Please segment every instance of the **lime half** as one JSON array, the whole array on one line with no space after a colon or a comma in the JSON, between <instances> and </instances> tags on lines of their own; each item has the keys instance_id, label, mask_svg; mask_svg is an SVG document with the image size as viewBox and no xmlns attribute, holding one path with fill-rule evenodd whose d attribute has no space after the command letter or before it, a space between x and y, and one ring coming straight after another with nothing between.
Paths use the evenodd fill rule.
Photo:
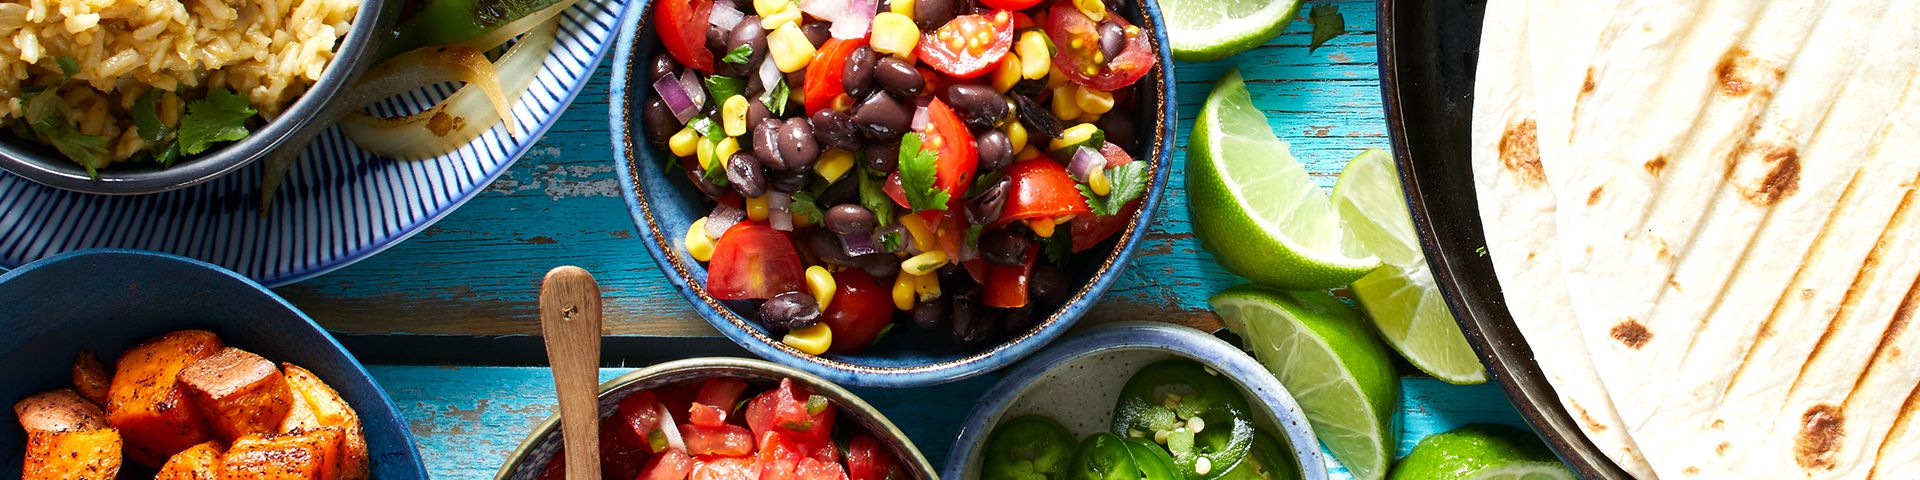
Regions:
<instances>
[{"instance_id":1,"label":"lime half","mask_svg":"<svg viewBox=\"0 0 1920 480\"><path fill-rule=\"evenodd\" d=\"M1392 480L1576 480L1575 476L1531 433L1510 427L1490 424L1473 424L1423 439L1396 465L1388 478Z\"/></svg>"},{"instance_id":2,"label":"lime half","mask_svg":"<svg viewBox=\"0 0 1920 480\"><path fill-rule=\"evenodd\" d=\"M1348 162L1333 191L1331 200L1344 222L1347 245L1377 255L1386 265L1351 284L1350 290L1387 342L1419 369L1448 383L1475 384L1486 382L1486 372L1442 298L1420 248L1401 189L1396 167L1389 155L1381 150L1367 150Z\"/></svg>"},{"instance_id":3,"label":"lime half","mask_svg":"<svg viewBox=\"0 0 1920 480\"><path fill-rule=\"evenodd\" d=\"M1342 248L1342 223L1322 190L1310 178L1304 166L1290 155L1288 145L1274 135L1263 112L1254 107L1237 68L1220 78L1198 115L1189 145L1187 180L1192 225L1201 242L1227 270L1258 283L1297 291L1342 287L1379 267L1380 261L1371 255Z\"/></svg>"},{"instance_id":4,"label":"lime half","mask_svg":"<svg viewBox=\"0 0 1920 480\"><path fill-rule=\"evenodd\" d=\"M1168 36L1175 58L1182 61L1208 61L1220 59L1257 47L1281 32L1297 12L1300 0L1162 0L1160 4L1170 31Z\"/></svg>"},{"instance_id":5,"label":"lime half","mask_svg":"<svg viewBox=\"0 0 1920 480\"><path fill-rule=\"evenodd\" d=\"M1250 285L1230 289L1209 300L1214 311L1222 317L1229 329L1239 334L1260 362L1275 375L1300 404L1319 440L1358 480L1376 480L1384 478L1394 443L1390 420L1399 397L1397 379L1389 351L1353 309L1324 292L1288 292Z\"/></svg>"}]
</instances>

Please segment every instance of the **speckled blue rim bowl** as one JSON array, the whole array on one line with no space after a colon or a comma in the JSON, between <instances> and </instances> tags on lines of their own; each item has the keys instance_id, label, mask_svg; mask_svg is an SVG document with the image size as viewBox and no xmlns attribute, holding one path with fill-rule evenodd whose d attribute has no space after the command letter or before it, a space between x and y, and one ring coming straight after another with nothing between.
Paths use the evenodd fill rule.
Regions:
<instances>
[{"instance_id":1,"label":"speckled blue rim bowl","mask_svg":"<svg viewBox=\"0 0 1920 480\"><path fill-rule=\"evenodd\" d=\"M402 415L365 369L317 324L275 294L237 274L203 262L167 255L125 250L85 250L50 257L0 275L0 350L0 364L8 369L0 379L0 404L8 405L37 392L71 385L70 362L81 349L90 350L110 362L131 345L162 333L186 329L204 329L216 333L229 345L252 351L274 361L292 363L312 371L340 393L360 416L370 450L372 479L423 479L428 477ZM10 414L0 417L0 472L20 472L25 437L17 420Z\"/></svg>"},{"instance_id":2,"label":"speckled blue rim bowl","mask_svg":"<svg viewBox=\"0 0 1920 480\"><path fill-rule=\"evenodd\" d=\"M1160 9L1154 0L1139 0L1126 15L1151 32L1150 39L1159 61L1153 72L1141 80L1149 86L1139 98L1136 116L1145 152L1131 152L1151 165L1154 175L1140 212L1128 225L1107 255L1096 261L1089 257L1099 249L1084 252L1091 268L1068 269L1080 288L1063 307L1037 322L1033 328L999 343L964 350L929 332L904 327L862 354L813 356L781 343L756 321L735 310L749 304L716 300L705 292L706 268L687 254L677 240L695 220L704 217L712 208L683 174L665 172L666 159L647 144L637 107L654 94L647 76L646 63L660 48L647 21L651 16L651 2L646 2L624 20L615 57L610 118L617 174L626 201L646 247L675 288L685 296L701 316L723 334L755 354L847 385L898 388L932 385L961 380L1002 368L1028 355L1058 337L1091 308L1127 264L1138 241L1144 236L1162 197L1170 170L1176 119L1172 65Z\"/></svg>"},{"instance_id":3,"label":"speckled blue rim bowl","mask_svg":"<svg viewBox=\"0 0 1920 480\"><path fill-rule=\"evenodd\" d=\"M288 106L279 117L252 131L244 140L220 145L201 155L185 158L168 169L149 164L118 164L98 171L98 178L90 178L84 168L48 146L0 130L0 168L34 182L66 190L90 194L129 195L158 193L194 186L233 172L265 156L297 132L309 127L324 128L328 125L311 125L313 119L361 73L372 65L373 55L383 37L380 32L391 31L403 2L398 0L361 0L360 12L336 48L334 58L309 90Z\"/></svg>"},{"instance_id":4,"label":"speckled blue rim bowl","mask_svg":"<svg viewBox=\"0 0 1920 480\"><path fill-rule=\"evenodd\" d=\"M1289 392L1265 368L1246 353L1220 339L1187 327L1160 323L1122 322L1094 327L1051 346L1009 371L1005 378L990 389L967 418L950 453L941 477L948 480L977 480L984 444L994 426L1028 394L1043 395L1043 383L1068 381L1079 382L1106 382L1107 392L1090 392L1078 385L1061 389L1075 394L1075 398L1045 399L1071 409L1076 401L1100 402L1085 409L1104 419L1120 389L1136 368L1160 359L1185 358L1199 362L1236 382L1256 412L1257 424L1289 443L1305 480L1325 480L1327 476L1324 458L1306 417ZM1111 369L1126 368L1124 372L1080 372L1066 376L1063 371L1082 370L1104 364ZM1087 427L1062 419L1071 429L1104 431L1104 423ZM1131 356L1139 365L1122 365L1117 356Z\"/></svg>"},{"instance_id":5,"label":"speckled blue rim bowl","mask_svg":"<svg viewBox=\"0 0 1920 480\"><path fill-rule=\"evenodd\" d=\"M824 379L786 366L754 359L723 357L708 357L672 361L634 370L600 385L599 410L603 418L616 412L619 401L632 394L651 389L720 377L738 378L760 387L771 387L785 377L829 399L838 409L836 421L849 420L871 434L891 451L911 480L937 480L936 472L910 439L879 411L849 391ZM547 464L564 449L559 423L560 417L556 414L539 425L508 458L496 475L496 480L528 480L538 478Z\"/></svg>"}]
</instances>

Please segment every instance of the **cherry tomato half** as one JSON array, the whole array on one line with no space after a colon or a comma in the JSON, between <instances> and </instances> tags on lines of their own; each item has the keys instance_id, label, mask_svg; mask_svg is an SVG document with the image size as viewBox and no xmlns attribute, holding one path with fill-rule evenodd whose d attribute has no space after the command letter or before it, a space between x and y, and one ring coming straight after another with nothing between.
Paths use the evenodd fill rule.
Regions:
<instances>
[{"instance_id":1,"label":"cherry tomato half","mask_svg":"<svg viewBox=\"0 0 1920 480\"><path fill-rule=\"evenodd\" d=\"M813 113L823 109L844 107L852 104L853 100L846 96L842 75L846 61L856 49L867 44L867 39L842 39L835 38L827 40L816 53L806 72L803 85L803 102L808 113Z\"/></svg>"},{"instance_id":2,"label":"cherry tomato half","mask_svg":"<svg viewBox=\"0 0 1920 480\"><path fill-rule=\"evenodd\" d=\"M1029 280L1036 260L1039 254L1039 248L1037 244L1028 245L1022 265L1003 265L995 264L988 267L986 280L982 284L986 286L982 301L986 306L998 308L1020 308L1028 305Z\"/></svg>"},{"instance_id":3,"label":"cherry tomato half","mask_svg":"<svg viewBox=\"0 0 1920 480\"><path fill-rule=\"evenodd\" d=\"M662 0L655 3L653 23L664 47L671 56L682 64L702 73L711 73L714 68L713 54L704 47L713 0Z\"/></svg>"},{"instance_id":4,"label":"cherry tomato half","mask_svg":"<svg viewBox=\"0 0 1920 480\"><path fill-rule=\"evenodd\" d=\"M1042 218L1052 219L1061 217L1089 214L1091 210L1080 193L1075 182L1064 166L1050 159L1037 158L1031 160L1019 162L1010 167L1006 174L1012 183L1000 220L1001 224L1018 221Z\"/></svg>"},{"instance_id":5,"label":"cherry tomato half","mask_svg":"<svg viewBox=\"0 0 1920 480\"><path fill-rule=\"evenodd\" d=\"M1126 227L1140 207L1142 201L1135 199L1122 208L1117 214L1108 216L1084 215L1076 217L1069 222L1072 251L1076 253L1094 248Z\"/></svg>"},{"instance_id":6,"label":"cherry tomato half","mask_svg":"<svg viewBox=\"0 0 1920 480\"><path fill-rule=\"evenodd\" d=\"M975 174L978 164L978 153L973 136L966 125L946 103L936 98L928 106L928 124L923 149L932 149L937 152L938 160L935 186L949 194L948 211L966 203L964 196Z\"/></svg>"},{"instance_id":7,"label":"cherry tomato half","mask_svg":"<svg viewBox=\"0 0 1920 480\"><path fill-rule=\"evenodd\" d=\"M992 8L1010 10L1023 10L1034 6L1040 3L1040 0L982 0L982 3Z\"/></svg>"},{"instance_id":8,"label":"cherry tomato half","mask_svg":"<svg viewBox=\"0 0 1920 480\"><path fill-rule=\"evenodd\" d=\"M1112 91L1131 85L1148 73L1155 64L1155 58L1144 30L1135 27L1116 12L1109 10L1105 20L1117 24L1126 31L1126 40L1120 53L1109 59L1100 58L1098 24L1080 10L1069 0L1059 0L1052 5L1046 21L1046 31L1059 50L1053 61L1054 69L1075 83L1085 87L1103 91Z\"/></svg>"},{"instance_id":9,"label":"cherry tomato half","mask_svg":"<svg viewBox=\"0 0 1920 480\"><path fill-rule=\"evenodd\" d=\"M728 230L717 240L714 254L708 268L707 290L715 298L725 300L766 299L781 293L800 290L804 285L804 266L788 235L766 225L742 221Z\"/></svg>"},{"instance_id":10,"label":"cherry tomato half","mask_svg":"<svg viewBox=\"0 0 1920 480\"><path fill-rule=\"evenodd\" d=\"M923 61L936 70L958 78L973 78L986 73L1010 51L1013 41L1013 18L1008 10L996 10L988 13L958 16L937 30L926 34L920 45L920 56Z\"/></svg>"},{"instance_id":11,"label":"cherry tomato half","mask_svg":"<svg viewBox=\"0 0 1920 480\"><path fill-rule=\"evenodd\" d=\"M861 434L849 441L846 463L850 480L885 480L894 476L899 468L891 454L871 435Z\"/></svg>"},{"instance_id":12,"label":"cherry tomato half","mask_svg":"<svg viewBox=\"0 0 1920 480\"><path fill-rule=\"evenodd\" d=\"M892 319L893 308L890 294L870 276L858 269L846 269L834 274L837 290L829 307L823 314L823 320L832 330L834 340L829 350L835 353L858 353L869 346Z\"/></svg>"}]
</instances>

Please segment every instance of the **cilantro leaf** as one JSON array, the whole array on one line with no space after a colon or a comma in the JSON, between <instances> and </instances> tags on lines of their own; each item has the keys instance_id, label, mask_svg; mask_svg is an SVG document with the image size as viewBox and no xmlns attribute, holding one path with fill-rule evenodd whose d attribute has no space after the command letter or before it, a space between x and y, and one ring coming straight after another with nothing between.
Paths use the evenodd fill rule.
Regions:
<instances>
[{"instance_id":1,"label":"cilantro leaf","mask_svg":"<svg viewBox=\"0 0 1920 480\"><path fill-rule=\"evenodd\" d=\"M818 221L824 219L823 215L818 206L817 195L813 192L804 189L793 193L788 209L791 214L798 216L803 216Z\"/></svg>"},{"instance_id":2,"label":"cilantro leaf","mask_svg":"<svg viewBox=\"0 0 1920 480\"><path fill-rule=\"evenodd\" d=\"M1327 41L1345 32L1345 26L1344 15L1340 13L1337 6L1329 3L1324 3L1313 7L1310 11L1310 20L1313 26L1311 35L1310 52L1317 49Z\"/></svg>"},{"instance_id":3,"label":"cilantro leaf","mask_svg":"<svg viewBox=\"0 0 1920 480\"><path fill-rule=\"evenodd\" d=\"M721 105L727 100L734 96L741 94L744 88L744 81L738 78L718 75L707 76L704 82L709 94L710 101L715 105Z\"/></svg>"},{"instance_id":4,"label":"cilantro leaf","mask_svg":"<svg viewBox=\"0 0 1920 480\"><path fill-rule=\"evenodd\" d=\"M726 174L726 163L729 159L721 158L711 158L707 165L701 177L712 184L724 187L730 185ZM720 141L712 138L703 141L717 143Z\"/></svg>"},{"instance_id":5,"label":"cilantro leaf","mask_svg":"<svg viewBox=\"0 0 1920 480\"><path fill-rule=\"evenodd\" d=\"M1064 266L1070 262L1072 253L1071 229L1057 229L1052 237L1047 238L1042 251L1049 261L1055 265Z\"/></svg>"},{"instance_id":6,"label":"cilantro leaf","mask_svg":"<svg viewBox=\"0 0 1920 480\"><path fill-rule=\"evenodd\" d=\"M914 211L945 210L950 199L949 194L935 186L938 159L936 151L922 150L923 135L918 132L910 132L902 138L898 170L907 202Z\"/></svg>"},{"instance_id":7,"label":"cilantro leaf","mask_svg":"<svg viewBox=\"0 0 1920 480\"><path fill-rule=\"evenodd\" d=\"M188 103L186 115L181 119L179 134L182 154L195 155L203 152L220 142L240 140L250 134L244 123L258 112L251 107L247 98L225 88L218 88L208 91L208 97Z\"/></svg>"},{"instance_id":8,"label":"cilantro leaf","mask_svg":"<svg viewBox=\"0 0 1920 480\"><path fill-rule=\"evenodd\" d=\"M774 116L782 116L790 101L791 91L789 86L785 83L784 78L777 80L775 86L766 93L762 100L762 102Z\"/></svg>"},{"instance_id":9,"label":"cilantro leaf","mask_svg":"<svg viewBox=\"0 0 1920 480\"><path fill-rule=\"evenodd\" d=\"M903 245L904 240L902 230L894 229L890 229L879 234L876 239L876 242L884 252L895 252L900 250Z\"/></svg>"},{"instance_id":10,"label":"cilantro leaf","mask_svg":"<svg viewBox=\"0 0 1920 480\"><path fill-rule=\"evenodd\" d=\"M979 224L974 224L969 226L964 238L965 245L969 247L977 250L979 243L979 239L984 230L984 226Z\"/></svg>"},{"instance_id":11,"label":"cilantro leaf","mask_svg":"<svg viewBox=\"0 0 1920 480\"><path fill-rule=\"evenodd\" d=\"M688 126L707 139L716 141L720 138L726 138L721 125L705 116L697 116L687 124Z\"/></svg>"},{"instance_id":12,"label":"cilantro leaf","mask_svg":"<svg viewBox=\"0 0 1920 480\"><path fill-rule=\"evenodd\" d=\"M170 130L160 119L157 115L156 105L164 91L157 89L151 89L141 96L133 105L130 113L140 137L150 143L160 142Z\"/></svg>"},{"instance_id":13,"label":"cilantro leaf","mask_svg":"<svg viewBox=\"0 0 1920 480\"><path fill-rule=\"evenodd\" d=\"M67 120L66 108L57 95L44 95L33 98L26 106L26 117L29 129L62 154L78 163L86 169L90 177L97 177L97 169L106 166L111 160L107 148L109 137L83 134Z\"/></svg>"},{"instance_id":14,"label":"cilantro leaf","mask_svg":"<svg viewBox=\"0 0 1920 480\"><path fill-rule=\"evenodd\" d=\"M74 58L67 56L57 56L55 59L64 77L63 82L80 72L80 67Z\"/></svg>"},{"instance_id":15,"label":"cilantro leaf","mask_svg":"<svg viewBox=\"0 0 1920 480\"><path fill-rule=\"evenodd\" d=\"M744 64L749 62L753 52L751 44L743 44L727 53L721 60L724 62L734 64Z\"/></svg>"},{"instance_id":16,"label":"cilantro leaf","mask_svg":"<svg viewBox=\"0 0 1920 480\"><path fill-rule=\"evenodd\" d=\"M861 167L857 175L859 183L858 188L861 205L866 208L875 215L879 226L887 226L894 222L894 211L895 203L883 190L882 181L878 179L864 167Z\"/></svg>"},{"instance_id":17,"label":"cilantro leaf","mask_svg":"<svg viewBox=\"0 0 1920 480\"><path fill-rule=\"evenodd\" d=\"M1108 169L1106 173L1112 184L1107 196L1101 196L1094 193L1091 188L1084 184L1076 185L1095 215L1110 216L1119 213L1126 204L1138 198L1144 193L1147 180L1144 162L1132 161L1117 167Z\"/></svg>"},{"instance_id":18,"label":"cilantro leaf","mask_svg":"<svg viewBox=\"0 0 1920 480\"><path fill-rule=\"evenodd\" d=\"M168 143L165 149L156 150L153 156L153 161L163 169L171 167L179 158L181 154L179 142L177 140Z\"/></svg>"}]
</instances>

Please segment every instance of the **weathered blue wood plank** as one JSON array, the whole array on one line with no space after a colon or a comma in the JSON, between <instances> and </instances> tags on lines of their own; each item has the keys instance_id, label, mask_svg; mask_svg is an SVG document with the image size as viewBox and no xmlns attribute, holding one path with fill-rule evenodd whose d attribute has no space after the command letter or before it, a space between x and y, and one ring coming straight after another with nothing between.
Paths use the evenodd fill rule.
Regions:
<instances>
[{"instance_id":1,"label":"weathered blue wood plank","mask_svg":"<svg viewBox=\"0 0 1920 480\"><path fill-rule=\"evenodd\" d=\"M487 191L418 237L347 269L279 290L332 330L351 333L535 334L535 286L542 273L557 264L576 264L594 271L608 293L608 331L615 334L714 335L667 285L637 239L612 174L610 138L606 131L608 67L604 64L593 81L540 144ZM1371 0L1336 0L1352 31L1309 53L1309 26L1303 17L1267 45L1223 61L1175 66L1179 112L1177 145L1184 148L1190 123L1216 78L1236 65L1246 75L1257 105L1268 112L1273 128L1294 145L1293 151L1327 188L1347 158L1367 147L1386 147L1373 36L1375 9ZM1202 325L1217 322L1203 307L1206 297L1242 281L1219 268L1192 237L1183 190L1184 152L1175 152L1176 171L1157 219L1133 264L1091 317L1098 319L1171 319Z\"/></svg>"},{"instance_id":2,"label":"weathered blue wood plank","mask_svg":"<svg viewBox=\"0 0 1920 480\"><path fill-rule=\"evenodd\" d=\"M422 367L376 366L370 369L401 409L423 452L429 472L437 479L488 479L531 429L554 412L551 374L542 368L482 367ZM943 466L958 430L974 403L999 377L995 375L938 387L910 390L861 389L856 392L878 408L907 433L935 466ZM1469 423L1492 422L1521 425L1496 387L1487 385L1465 387L1449 385L1428 378L1410 377L1402 380L1404 394L1395 423L1403 426L1398 451L1403 456L1419 438ZM603 369L601 378L608 379L630 370L625 369ZM1337 478L1351 478L1336 470Z\"/></svg>"}]
</instances>

